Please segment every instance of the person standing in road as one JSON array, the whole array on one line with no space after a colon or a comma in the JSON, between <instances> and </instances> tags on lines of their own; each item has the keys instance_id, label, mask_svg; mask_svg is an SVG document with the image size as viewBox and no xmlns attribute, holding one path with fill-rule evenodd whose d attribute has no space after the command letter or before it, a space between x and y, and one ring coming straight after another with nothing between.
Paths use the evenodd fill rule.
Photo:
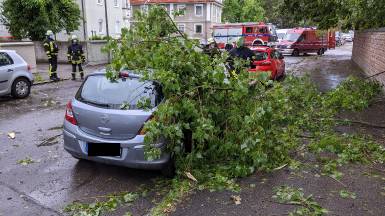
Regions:
<instances>
[{"instance_id":1,"label":"person standing in road","mask_svg":"<svg viewBox=\"0 0 385 216\"><path fill-rule=\"evenodd\" d=\"M54 39L54 35L52 31L50 30L49 29L46 33L46 38L43 44L45 52L46 52L49 62L49 75L50 79L54 81L58 81L60 80L57 74L57 58L59 49Z\"/></svg>"},{"instance_id":2,"label":"person standing in road","mask_svg":"<svg viewBox=\"0 0 385 216\"><path fill-rule=\"evenodd\" d=\"M237 42L237 46L230 50L229 55L228 61L229 69L232 75L235 76L241 72L239 70L235 70L234 63L234 59L238 58L250 62L246 65L244 66L249 67L250 67L252 63L253 57L255 56L254 52L247 47L244 43L244 39L241 37Z\"/></svg>"},{"instance_id":3,"label":"person standing in road","mask_svg":"<svg viewBox=\"0 0 385 216\"><path fill-rule=\"evenodd\" d=\"M215 57L220 55L221 53L216 42L213 38L209 38L207 42L208 42L203 51L203 52L211 57L211 58L215 58Z\"/></svg>"},{"instance_id":4,"label":"person standing in road","mask_svg":"<svg viewBox=\"0 0 385 216\"><path fill-rule=\"evenodd\" d=\"M82 66L82 63L86 62L85 61L85 57L82 46L83 45L79 44L78 39L76 35L73 35L72 37L71 44L68 48L68 50L67 54L68 60L72 65L72 80L75 80L76 78L76 74L77 66L79 69L80 77L83 81L84 77L84 74Z\"/></svg>"}]
</instances>

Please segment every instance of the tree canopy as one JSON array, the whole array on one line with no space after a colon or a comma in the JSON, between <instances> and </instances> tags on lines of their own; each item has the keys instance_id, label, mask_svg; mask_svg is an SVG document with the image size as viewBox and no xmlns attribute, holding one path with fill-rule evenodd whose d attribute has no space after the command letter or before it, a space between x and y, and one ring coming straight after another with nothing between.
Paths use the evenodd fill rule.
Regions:
<instances>
[{"instance_id":1,"label":"tree canopy","mask_svg":"<svg viewBox=\"0 0 385 216\"><path fill-rule=\"evenodd\" d=\"M8 29L11 34L17 39L28 38L32 40L40 40L44 39L45 33L49 29L56 33L64 30L68 33L78 29L80 25L80 19L81 19L79 6L72 0L5 0L1 6L2 13L1 16L1 20Z\"/></svg>"},{"instance_id":2,"label":"tree canopy","mask_svg":"<svg viewBox=\"0 0 385 216\"><path fill-rule=\"evenodd\" d=\"M264 10L262 1L260 0L225 0L224 2L223 15L223 20L226 22L249 22L264 21L265 14L265 10Z\"/></svg>"},{"instance_id":3,"label":"tree canopy","mask_svg":"<svg viewBox=\"0 0 385 216\"><path fill-rule=\"evenodd\" d=\"M340 27L344 29L363 29L383 27L385 26L385 0L326 0L322 1L306 0L284 0L284 5L282 8L282 13L290 14L295 21L306 20L315 23L320 29L326 29L336 27Z\"/></svg>"}]
</instances>

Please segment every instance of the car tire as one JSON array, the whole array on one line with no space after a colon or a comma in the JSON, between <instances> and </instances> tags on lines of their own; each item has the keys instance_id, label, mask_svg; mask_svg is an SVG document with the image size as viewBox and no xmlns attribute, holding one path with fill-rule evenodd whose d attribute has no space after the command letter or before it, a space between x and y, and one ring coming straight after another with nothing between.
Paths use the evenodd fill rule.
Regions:
<instances>
[{"instance_id":1,"label":"car tire","mask_svg":"<svg viewBox=\"0 0 385 216\"><path fill-rule=\"evenodd\" d=\"M321 56L323 53L323 49L322 48L317 51L317 55Z\"/></svg>"},{"instance_id":2,"label":"car tire","mask_svg":"<svg viewBox=\"0 0 385 216\"><path fill-rule=\"evenodd\" d=\"M292 55L295 56L299 56L299 54L300 54L298 49L294 49Z\"/></svg>"},{"instance_id":3,"label":"car tire","mask_svg":"<svg viewBox=\"0 0 385 216\"><path fill-rule=\"evenodd\" d=\"M175 162L172 156L170 159L164 166L161 170L162 175L165 177L169 178L173 178L175 175Z\"/></svg>"},{"instance_id":4,"label":"car tire","mask_svg":"<svg viewBox=\"0 0 385 216\"><path fill-rule=\"evenodd\" d=\"M30 93L31 89L31 83L28 79L21 77L22 78L17 78L13 83L11 89L11 94L14 98L21 99L28 97Z\"/></svg>"}]
</instances>

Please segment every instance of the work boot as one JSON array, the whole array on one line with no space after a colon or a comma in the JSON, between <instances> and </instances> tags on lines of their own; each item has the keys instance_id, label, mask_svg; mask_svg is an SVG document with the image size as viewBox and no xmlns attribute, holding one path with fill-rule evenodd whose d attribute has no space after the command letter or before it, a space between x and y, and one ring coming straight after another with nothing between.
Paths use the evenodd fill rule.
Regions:
<instances>
[{"instance_id":1,"label":"work boot","mask_svg":"<svg viewBox=\"0 0 385 216\"><path fill-rule=\"evenodd\" d=\"M70 75L72 75L72 80L76 80L76 75L74 73Z\"/></svg>"},{"instance_id":2,"label":"work boot","mask_svg":"<svg viewBox=\"0 0 385 216\"><path fill-rule=\"evenodd\" d=\"M81 79L82 80L84 80L84 73L80 73Z\"/></svg>"},{"instance_id":3,"label":"work boot","mask_svg":"<svg viewBox=\"0 0 385 216\"><path fill-rule=\"evenodd\" d=\"M57 74L58 73L55 73L54 78L56 82L60 81L60 79Z\"/></svg>"},{"instance_id":4,"label":"work boot","mask_svg":"<svg viewBox=\"0 0 385 216\"><path fill-rule=\"evenodd\" d=\"M53 76L55 75L50 75L50 80L55 81L56 81L55 77Z\"/></svg>"}]
</instances>

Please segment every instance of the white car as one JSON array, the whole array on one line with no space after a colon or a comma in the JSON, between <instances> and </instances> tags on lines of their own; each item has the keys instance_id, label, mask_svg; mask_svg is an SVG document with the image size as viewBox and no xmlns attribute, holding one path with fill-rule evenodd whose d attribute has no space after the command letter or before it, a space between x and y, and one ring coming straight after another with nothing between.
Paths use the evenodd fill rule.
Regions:
<instances>
[{"instance_id":1,"label":"white car","mask_svg":"<svg viewBox=\"0 0 385 216\"><path fill-rule=\"evenodd\" d=\"M31 71L31 67L26 63L24 59L13 50L0 50L0 96L11 95L15 98L24 98L29 96L34 79Z\"/></svg>"}]
</instances>

